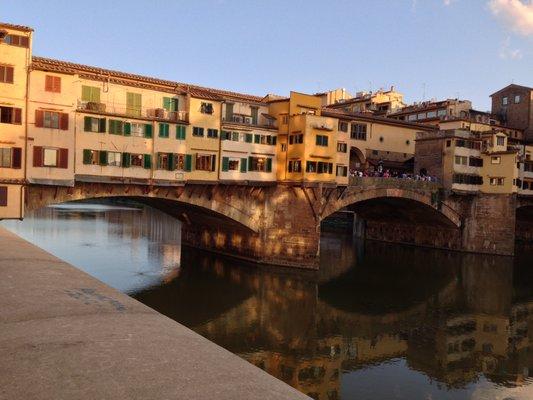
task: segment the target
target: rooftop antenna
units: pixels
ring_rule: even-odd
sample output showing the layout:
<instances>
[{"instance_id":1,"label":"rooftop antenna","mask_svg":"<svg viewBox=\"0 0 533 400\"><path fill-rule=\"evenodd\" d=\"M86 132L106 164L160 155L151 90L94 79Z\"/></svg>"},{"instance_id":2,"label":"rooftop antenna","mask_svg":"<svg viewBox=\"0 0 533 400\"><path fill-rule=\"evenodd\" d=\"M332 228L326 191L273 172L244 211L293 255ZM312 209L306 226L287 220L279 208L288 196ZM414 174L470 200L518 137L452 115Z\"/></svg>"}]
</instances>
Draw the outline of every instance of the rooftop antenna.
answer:
<instances>
[{"instance_id":1,"label":"rooftop antenna","mask_svg":"<svg viewBox=\"0 0 533 400\"><path fill-rule=\"evenodd\" d=\"M373 82L369 81L369 90L372 94L372 83Z\"/></svg>"},{"instance_id":2,"label":"rooftop antenna","mask_svg":"<svg viewBox=\"0 0 533 400\"><path fill-rule=\"evenodd\" d=\"M423 83L422 85L423 89L422 100L425 101L426 93L426 83Z\"/></svg>"}]
</instances>

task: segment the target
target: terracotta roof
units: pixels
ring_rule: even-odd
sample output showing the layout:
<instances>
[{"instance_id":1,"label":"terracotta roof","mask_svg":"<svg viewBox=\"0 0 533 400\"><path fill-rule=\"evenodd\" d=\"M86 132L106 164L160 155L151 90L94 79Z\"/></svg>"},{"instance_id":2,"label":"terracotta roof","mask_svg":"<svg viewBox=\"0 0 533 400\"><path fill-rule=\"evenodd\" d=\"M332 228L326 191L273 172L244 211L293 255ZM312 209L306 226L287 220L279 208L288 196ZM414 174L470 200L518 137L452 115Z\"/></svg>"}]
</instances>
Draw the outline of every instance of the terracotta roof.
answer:
<instances>
[{"instance_id":1,"label":"terracotta roof","mask_svg":"<svg viewBox=\"0 0 533 400\"><path fill-rule=\"evenodd\" d=\"M33 29L30 27L19 25L1 22L0 23L0 28L5 28L10 29L19 30L27 32L33 32Z\"/></svg>"},{"instance_id":2,"label":"terracotta roof","mask_svg":"<svg viewBox=\"0 0 533 400\"><path fill-rule=\"evenodd\" d=\"M41 57L32 57L32 67L35 69L73 74L78 74L82 77L90 79L103 80L109 80L114 83L129 85L151 89L182 93L189 93L194 97L222 101L226 99L263 104L263 97L223 90L204 87L190 84L123 72L91 66Z\"/></svg>"},{"instance_id":3,"label":"terracotta roof","mask_svg":"<svg viewBox=\"0 0 533 400\"><path fill-rule=\"evenodd\" d=\"M416 128L428 131L438 130L437 126L416 123L405 121L398 120L390 118L377 116L366 113L349 112L342 110L326 108L323 108L321 112L321 116L327 116L348 119L355 119L370 122L382 123L388 125L401 126L409 128Z\"/></svg>"}]
</instances>

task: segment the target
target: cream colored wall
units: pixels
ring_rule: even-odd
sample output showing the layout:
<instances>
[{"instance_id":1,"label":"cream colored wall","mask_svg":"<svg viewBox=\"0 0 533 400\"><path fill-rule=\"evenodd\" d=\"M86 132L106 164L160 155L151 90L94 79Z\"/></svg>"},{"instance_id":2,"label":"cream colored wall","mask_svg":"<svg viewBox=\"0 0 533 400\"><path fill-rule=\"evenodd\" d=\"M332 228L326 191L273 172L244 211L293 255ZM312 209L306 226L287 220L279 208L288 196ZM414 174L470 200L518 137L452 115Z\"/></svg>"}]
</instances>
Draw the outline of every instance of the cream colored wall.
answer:
<instances>
[{"instance_id":1,"label":"cream colored wall","mask_svg":"<svg viewBox=\"0 0 533 400\"><path fill-rule=\"evenodd\" d=\"M0 206L0 219L18 219L24 217L24 190L22 185L14 184L0 183L0 186L7 188L7 206Z\"/></svg>"},{"instance_id":2,"label":"cream colored wall","mask_svg":"<svg viewBox=\"0 0 533 400\"><path fill-rule=\"evenodd\" d=\"M193 155L193 171L189 173L187 178L192 180L209 181L216 181L218 178L218 174L220 163L219 156L221 121L221 103L213 100L208 100L191 97L189 101L190 105L189 115L190 129L190 133L187 137L187 152ZM194 161L196 153L201 154L215 154L217 158L215 171L199 171L194 169ZM213 114L207 114L201 113L201 102L213 103ZM192 132L194 126L204 128L204 137L193 137ZM207 138L207 128L218 129L218 139Z\"/></svg>"},{"instance_id":3,"label":"cream colored wall","mask_svg":"<svg viewBox=\"0 0 533 400\"><path fill-rule=\"evenodd\" d=\"M187 140L192 134L192 130L190 126L184 124L186 132L184 140L176 138L176 128L178 124L171 123L170 126L169 138L159 137L159 123L154 123L153 147L154 151L153 162L153 179L184 181L189 175L191 173L179 170L170 171L161 169L157 169L157 159L158 153L164 153L187 154Z\"/></svg>"},{"instance_id":4,"label":"cream colored wall","mask_svg":"<svg viewBox=\"0 0 533 400\"><path fill-rule=\"evenodd\" d=\"M338 152L337 149L337 144L335 146L335 150L336 154L334 164L334 175L336 175L336 169L337 165L342 165L347 167L348 172L346 177L336 176L336 180L337 184L344 185L348 184L349 176L349 166L350 150L349 133L340 131L338 129L338 120L334 118L335 128L335 132L336 142L338 143L341 142L346 143L347 147L346 153Z\"/></svg>"},{"instance_id":5,"label":"cream colored wall","mask_svg":"<svg viewBox=\"0 0 533 400\"><path fill-rule=\"evenodd\" d=\"M335 168L337 140L336 136L338 120L334 118L311 115L303 115L305 131L304 138L304 157L305 163L303 163L304 176L304 180L309 181L326 181L328 182L335 181ZM305 172L306 164L307 161L320 161L334 164L332 174L322 173L316 173ZM318 146L316 143L316 135L328 136L328 146ZM317 129L323 126L331 128L331 130Z\"/></svg>"},{"instance_id":6,"label":"cream colored wall","mask_svg":"<svg viewBox=\"0 0 533 400\"><path fill-rule=\"evenodd\" d=\"M16 124L0 124L0 148L7 148L17 147L22 149L21 169L4 168L0 168L0 180L5 179L24 179L25 147L26 99L27 71L29 63L31 59L31 33L8 28L1 28L11 34L30 37L30 48L26 48L10 45L0 42L0 64L14 67L14 83L0 83L0 105L9 107L20 108L22 111L22 120L20 125Z\"/></svg>"}]
</instances>

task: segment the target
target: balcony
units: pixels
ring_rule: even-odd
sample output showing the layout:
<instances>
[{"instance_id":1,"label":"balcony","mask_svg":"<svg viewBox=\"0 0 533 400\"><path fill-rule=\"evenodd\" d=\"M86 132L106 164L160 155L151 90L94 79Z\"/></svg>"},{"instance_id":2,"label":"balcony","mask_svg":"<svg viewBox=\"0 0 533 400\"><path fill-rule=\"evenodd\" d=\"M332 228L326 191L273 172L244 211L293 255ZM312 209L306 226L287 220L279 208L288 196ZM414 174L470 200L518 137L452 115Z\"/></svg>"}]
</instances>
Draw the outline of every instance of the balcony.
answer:
<instances>
[{"instance_id":1,"label":"balcony","mask_svg":"<svg viewBox=\"0 0 533 400\"><path fill-rule=\"evenodd\" d=\"M230 116L223 115L222 120L223 123L232 124L252 126L262 127L267 128L275 128L276 124L275 123L276 119L266 114L262 114L256 121L250 116L242 114L234 114Z\"/></svg>"},{"instance_id":2,"label":"balcony","mask_svg":"<svg viewBox=\"0 0 533 400\"><path fill-rule=\"evenodd\" d=\"M142 119L156 120L164 122L188 122L188 112L183 110L177 111L171 111L161 108L152 108L142 109L130 108L123 104L109 104L93 102L78 101L77 110L120 117L128 117Z\"/></svg>"},{"instance_id":3,"label":"balcony","mask_svg":"<svg viewBox=\"0 0 533 400\"><path fill-rule=\"evenodd\" d=\"M316 122L312 124L312 128L317 129L315 130L332 131L334 130L333 124L324 122Z\"/></svg>"}]
</instances>

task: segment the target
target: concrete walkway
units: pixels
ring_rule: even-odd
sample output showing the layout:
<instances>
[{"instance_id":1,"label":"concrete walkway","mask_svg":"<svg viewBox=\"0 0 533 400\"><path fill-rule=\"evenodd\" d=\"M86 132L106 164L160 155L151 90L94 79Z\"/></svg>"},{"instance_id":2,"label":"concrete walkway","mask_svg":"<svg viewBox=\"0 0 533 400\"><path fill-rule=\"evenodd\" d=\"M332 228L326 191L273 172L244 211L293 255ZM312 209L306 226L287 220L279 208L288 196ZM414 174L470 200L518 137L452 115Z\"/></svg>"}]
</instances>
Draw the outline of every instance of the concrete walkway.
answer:
<instances>
[{"instance_id":1,"label":"concrete walkway","mask_svg":"<svg viewBox=\"0 0 533 400\"><path fill-rule=\"evenodd\" d=\"M162 315L7 231L0 227L0 399L69 399L218 399L309 399L303 394L172 320Z\"/></svg>"}]
</instances>

